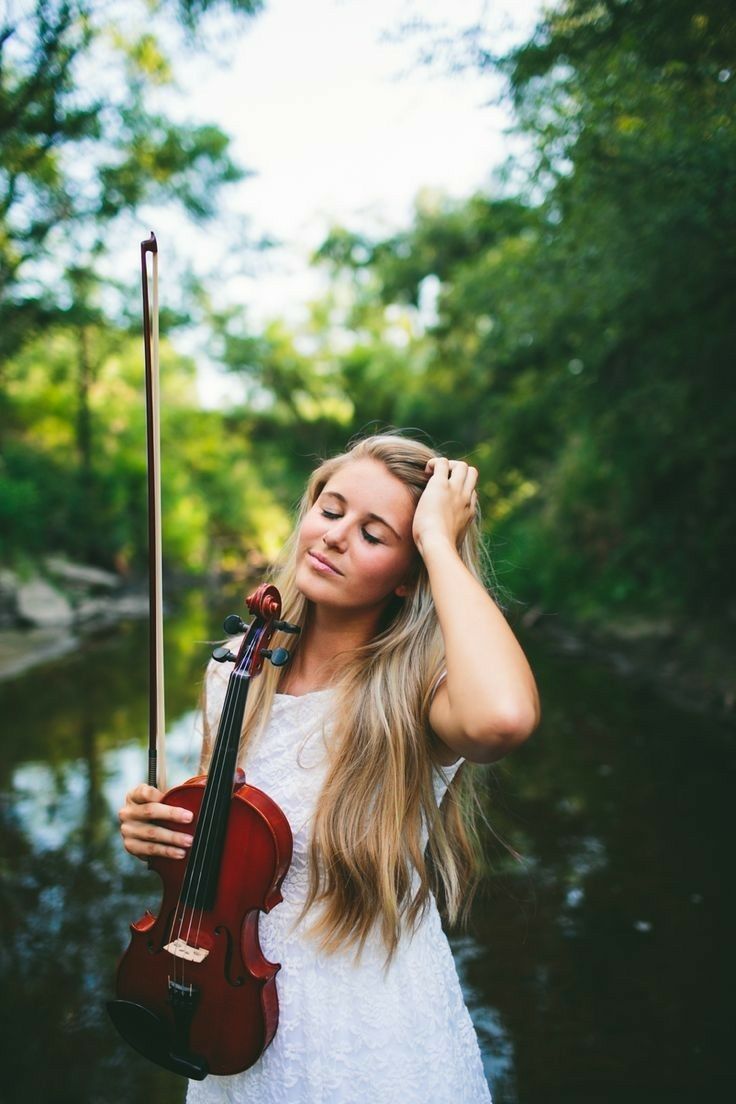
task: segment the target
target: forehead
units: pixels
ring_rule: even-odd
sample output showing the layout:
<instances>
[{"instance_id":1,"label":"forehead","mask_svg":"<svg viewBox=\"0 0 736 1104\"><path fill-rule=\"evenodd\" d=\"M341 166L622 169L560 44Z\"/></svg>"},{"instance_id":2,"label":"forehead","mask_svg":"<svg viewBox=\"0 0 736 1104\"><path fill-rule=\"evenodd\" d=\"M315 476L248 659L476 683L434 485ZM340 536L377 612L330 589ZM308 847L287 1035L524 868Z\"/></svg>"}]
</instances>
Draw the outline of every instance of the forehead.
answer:
<instances>
[{"instance_id":1,"label":"forehead","mask_svg":"<svg viewBox=\"0 0 736 1104\"><path fill-rule=\"evenodd\" d=\"M349 507L363 513L373 513L382 517L396 528L408 527L413 517L415 506L414 498L407 486L391 473L380 461L366 458L345 463L329 480L322 491L322 495L339 494L346 500Z\"/></svg>"}]
</instances>

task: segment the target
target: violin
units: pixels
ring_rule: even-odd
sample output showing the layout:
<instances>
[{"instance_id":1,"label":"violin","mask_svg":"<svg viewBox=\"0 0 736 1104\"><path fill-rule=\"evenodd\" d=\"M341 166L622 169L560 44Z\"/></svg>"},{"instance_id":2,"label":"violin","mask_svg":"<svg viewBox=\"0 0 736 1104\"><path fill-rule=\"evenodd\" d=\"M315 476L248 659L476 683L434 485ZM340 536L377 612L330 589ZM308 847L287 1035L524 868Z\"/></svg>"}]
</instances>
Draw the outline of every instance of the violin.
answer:
<instances>
[{"instance_id":1,"label":"violin","mask_svg":"<svg viewBox=\"0 0 736 1104\"><path fill-rule=\"evenodd\" d=\"M300 628L281 620L281 598L275 586L264 584L245 600L253 619L249 626L235 613L224 622L227 635L245 634L236 656L226 646L214 649L213 659L233 662L208 775L194 778L166 792L162 802L190 810L193 820L178 827L193 837L186 860L152 857L148 865L162 877L163 893L158 916L149 911L131 926L131 941L117 968L116 998L106 1005L113 1023L127 1042L158 1065L192 1079L239 1072L253 1065L273 1038L279 1020L275 978L280 966L265 959L258 940L258 918L281 901L280 888L292 859L292 835L288 821L274 800L248 783L236 766L249 682L261 672L265 659L280 667L290 658L285 647L269 648L274 632L298 633ZM163 685L163 637L161 535L158 300L158 244L154 233L141 243L147 444L149 565L149 724L148 783L166 791ZM149 295L148 265L151 258L152 291Z\"/></svg>"},{"instance_id":2,"label":"violin","mask_svg":"<svg viewBox=\"0 0 736 1104\"><path fill-rule=\"evenodd\" d=\"M248 784L236 761L249 685L267 660L280 667L290 659L286 648L268 648L274 632L298 633L300 628L280 620L281 598L275 586L264 584L245 600L253 619L247 627L236 613L224 620L227 634L246 632L236 656L226 647L215 648L212 658L233 663L208 776L195 777L166 792L162 802L190 810L194 820L177 828L194 836L186 860L152 857L148 865L162 877L163 893L158 915L147 912L131 926L131 943L119 962L115 998L106 1005L113 1022L125 1040L148 1059L173 1072L198 1080L212 1074L233 1074L253 1066L274 1036L279 1018L275 977L281 966L265 959L258 940L258 918L282 900L280 888L292 859L292 833L284 813L267 794Z\"/></svg>"}]
</instances>

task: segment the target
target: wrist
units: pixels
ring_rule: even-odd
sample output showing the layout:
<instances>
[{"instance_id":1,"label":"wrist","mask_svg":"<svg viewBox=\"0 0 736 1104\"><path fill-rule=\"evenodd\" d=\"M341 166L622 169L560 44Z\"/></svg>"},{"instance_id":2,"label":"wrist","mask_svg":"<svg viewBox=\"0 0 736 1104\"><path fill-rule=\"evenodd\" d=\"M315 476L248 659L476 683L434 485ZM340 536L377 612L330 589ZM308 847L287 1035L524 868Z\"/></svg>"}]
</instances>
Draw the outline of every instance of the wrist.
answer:
<instances>
[{"instance_id":1,"label":"wrist","mask_svg":"<svg viewBox=\"0 0 736 1104\"><path fill-rule=\"evenodd\" d=\"M459 554L455 545L446 535L440 532L429 532L419 536L416 540L417 548L425 563L432 559L445 557L449 554L457 557Z\"/></svg>"}]
</instances>

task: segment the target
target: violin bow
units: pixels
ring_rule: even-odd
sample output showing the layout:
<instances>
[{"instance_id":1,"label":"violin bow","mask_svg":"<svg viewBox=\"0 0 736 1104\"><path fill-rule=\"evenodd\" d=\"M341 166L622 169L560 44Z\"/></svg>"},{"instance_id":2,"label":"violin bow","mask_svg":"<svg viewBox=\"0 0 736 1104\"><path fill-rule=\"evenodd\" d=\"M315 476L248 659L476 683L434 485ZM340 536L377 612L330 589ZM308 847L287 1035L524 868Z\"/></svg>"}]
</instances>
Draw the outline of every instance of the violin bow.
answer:
<instances>
[{"instance_id":1,"label":"violin bow","mask_svg":"<svg viewBox=\"0 0 736 1104\"><path fill-rule=\"evenodd\" d=\"M158 287L158 246L154 231L141 244L146 413L148 512L149 608L149 723L148 784L162 790L166 788L163 653L161 502L159 388L159 310ZM151 292L149 293L147 256L151 253Z\"/></svg>"}]
</instances>

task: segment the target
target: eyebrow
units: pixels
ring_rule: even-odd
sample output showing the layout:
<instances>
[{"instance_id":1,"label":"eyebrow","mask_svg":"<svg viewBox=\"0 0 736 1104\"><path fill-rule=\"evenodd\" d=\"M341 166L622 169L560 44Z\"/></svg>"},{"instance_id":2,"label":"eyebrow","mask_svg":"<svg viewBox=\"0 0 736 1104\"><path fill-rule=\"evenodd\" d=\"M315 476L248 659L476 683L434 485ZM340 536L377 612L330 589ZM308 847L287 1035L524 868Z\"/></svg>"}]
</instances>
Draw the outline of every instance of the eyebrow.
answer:
<instances>
[{"instance_id":1,"label":"eyebrow","mask_svg":"<svg viewBox=\"0 0 736 1104\"><path fill-rule=\"evenodd\" d=\"M375 513L372 512L366 515L367 519L375 521L384 525L391 531L398 540L402 540L400 536L396 531L386 520L386 519ZM333 491L323 491L321 496L330 496L339 500L342 504L347 505L347 499L340 493Z\"/></svg>"}]
</instances>

